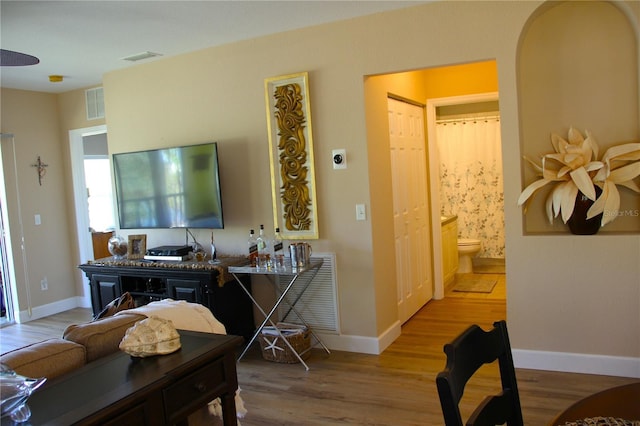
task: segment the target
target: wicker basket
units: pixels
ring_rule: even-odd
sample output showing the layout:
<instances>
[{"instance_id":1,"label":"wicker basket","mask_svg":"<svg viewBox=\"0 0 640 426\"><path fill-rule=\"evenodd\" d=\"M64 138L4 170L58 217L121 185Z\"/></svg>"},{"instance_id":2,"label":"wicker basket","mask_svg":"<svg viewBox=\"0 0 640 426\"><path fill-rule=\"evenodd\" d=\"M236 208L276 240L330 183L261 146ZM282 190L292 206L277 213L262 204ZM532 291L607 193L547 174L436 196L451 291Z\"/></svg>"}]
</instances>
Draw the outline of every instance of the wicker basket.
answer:
<instances>
[{"instance_id":1,"label":"wicker basket","mask_svg":"<svg viewBox=\"0 0 640 426\"><path fill-rule=\"evenodd\" d=\"M299 360L286 343L282 341L283 338L279 335L275 335L263 332L261 332L259 338L262 355L265 360L282 363L299 363ZM310 356L310 330L304 328L301 332L286 336L287 340L304 361ZM289 330L293 328L289 325L285 325L277 324L280 330Z\"/></svg>"}]
</instances>

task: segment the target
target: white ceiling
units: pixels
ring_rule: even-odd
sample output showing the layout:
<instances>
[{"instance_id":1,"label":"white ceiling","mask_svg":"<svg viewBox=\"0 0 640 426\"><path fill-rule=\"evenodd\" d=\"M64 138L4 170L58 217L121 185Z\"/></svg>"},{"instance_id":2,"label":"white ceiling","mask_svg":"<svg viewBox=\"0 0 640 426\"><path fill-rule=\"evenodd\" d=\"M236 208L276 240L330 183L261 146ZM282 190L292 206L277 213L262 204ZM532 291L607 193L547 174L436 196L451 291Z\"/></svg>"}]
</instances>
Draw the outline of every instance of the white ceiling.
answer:
<instances>
[{"instance_id":1,"label":"white ceiling","mask_svg":"<svg viewBox=\"0 0 640 426\"><path fill-rule=\"evenodd\" d=\"M0 68L1 87L57 93L101 84L103 74L109 71L136 65L121 58L147 51L162 53L162 57L148 59L140 62L148 62L192 51L274 33L416 5L425 0L399 0L303 1L245 1L237 0L215 1L211 0L137 1L60 1L0 0L0 48L37 56L41 63L32 66ZM60 83L49 83L48 75L62 75L65 80Z\"/></svg>"}]
</instances>

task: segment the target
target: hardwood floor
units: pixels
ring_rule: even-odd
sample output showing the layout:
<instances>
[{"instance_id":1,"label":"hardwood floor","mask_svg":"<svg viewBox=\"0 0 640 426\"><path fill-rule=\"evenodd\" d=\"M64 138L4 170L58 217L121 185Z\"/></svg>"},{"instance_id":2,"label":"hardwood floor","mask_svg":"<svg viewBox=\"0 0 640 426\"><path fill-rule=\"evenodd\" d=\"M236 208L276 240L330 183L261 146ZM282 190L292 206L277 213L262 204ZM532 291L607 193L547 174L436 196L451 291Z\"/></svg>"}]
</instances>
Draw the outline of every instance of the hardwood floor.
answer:
<instances>
[{"instance_id":1,"label":"hardwood floor","mask_svg":"<svg viewBox=\"0 0 640 426\"><path fill-rule=\"evenodd\" d=\"M74 323L80 323L89 321L93 318L92 310L88 308L76 308L71 310L47 317L19 324L12 324L3 326L0 330L0 353L2 353L50 338L61 337L67 326Z\"/></svg>"},{"instance_id":2,"label":"hardwood floor","mask_svg":"<svg viewBox=\"0 0 640 426\"><path fill-rule=\"evenodd\" d=\"M487 329L494 321L505 317L505 300L467 297L448 297L439 301L432 301L403 326L402 335L379 356L335 351L328 355L316 348L308 362L311 371L306 372L300 365L277 364L262 360L259 350L252 349L238 365L239 380L248 414L242 421L243 426L276 425L442 425L443 421L434 377L444 367L445 357L441 347L474 322ZM609 387L634 382L638 379L517 369L517 374L525 425L546 425L558 413L580 398ZM461 405L463 416L468 416L485 395L499 390L497 365L490 365L482 368L479 374L470 381Z\"/></svg>"},{"instance_id":3,"label":"hardwood floor","mask_svg":"<svg viewBox=\"0 0 640 426\"><path fill-rule=\"evenodd\" d=\"M258 345L254 346L238 364L238 377L248 415L240 422L244 426L287 425L443 425L434 377L444 367L445 357L441 347L474 322L487 329L494 321L505 317L505 299L458 294L430 302L402 327L402 335L379 356L336 351L329 355L315 348L308 362L311 371L306 371L298 364L279 364L263 360ZM638 381L638 379L518 369L517 373L525 425L545 425L559 412L580 398L609 387ZM3 328L1 332L1 352L49 337L59 337L68 323L88 321L92 314L86 309L76 309L52 317ZM498 389L496 365L485 366L469 384L461 406L464 416L468 415L474 406L487 394ZM500 282L493 291L500 291Z\"/></svg>"}]
</instances>

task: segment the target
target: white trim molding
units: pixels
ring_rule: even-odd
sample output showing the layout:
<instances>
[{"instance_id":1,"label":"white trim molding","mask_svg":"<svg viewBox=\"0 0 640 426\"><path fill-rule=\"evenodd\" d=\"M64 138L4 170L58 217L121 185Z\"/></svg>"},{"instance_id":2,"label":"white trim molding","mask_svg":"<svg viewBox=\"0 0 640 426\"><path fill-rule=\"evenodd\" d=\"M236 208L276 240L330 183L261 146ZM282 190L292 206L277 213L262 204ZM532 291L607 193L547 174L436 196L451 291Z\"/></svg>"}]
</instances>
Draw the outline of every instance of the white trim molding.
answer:
<instances>
[{"instance_id":1,"label":"white trim molding","mask_svg":"<svg viewBox=\"0 0 640 426\"><path fill-rule=\"evenodd\" d=\"M565 372L626 377L640 378L640 357L622 357L602 355L523 350L512 349L515 368Z\"/></svg>"},{"instance_id":2,"label":"white trim molding","mask_svg":"<svg viewBox=\"0 0 640 426\"><path fill-rule=\"evenodd\" d=\"M107 133L107 128L105 124L91 127L71 130L69 132L69 142L72 172L73 188L75 211L75 220L77 236L77 241L80 258L75 260L80 264L84 263L88 260L93 258L93 251L90 232L88 232L89 224L88 203L86 189L84 169L84 152L83 137ZM91 303L88 278L83 274L81 274L82 278L84 299L83 306Z\"/></svg>"},{"instance_id":3,"label":"white trim molding","mask_svg":"<svg viewBox=\"0 0 640 426\"><path fill-rule=\"evenodd\" d=\"M401 335L401 323L397 321L378 337L372 337L349 335L342 335L318 333L323 342L330 349L351 352L379 355Z\"/></svg>"},{"instance_id":4,"label":"white trim molding","mask_svg":"<svg viewBox=\"0 0 640 426\"><path fill-rule=\"evenodd\" d=\"M33 306L30 316L28 310L20 311L16 319L16 323L23 323L42 318L57 314L79 307L86 308L90 308L91 306L87 306L85 298L78 296L61 300L51 303L34 307Z\"/></svg>"}]
</instances>

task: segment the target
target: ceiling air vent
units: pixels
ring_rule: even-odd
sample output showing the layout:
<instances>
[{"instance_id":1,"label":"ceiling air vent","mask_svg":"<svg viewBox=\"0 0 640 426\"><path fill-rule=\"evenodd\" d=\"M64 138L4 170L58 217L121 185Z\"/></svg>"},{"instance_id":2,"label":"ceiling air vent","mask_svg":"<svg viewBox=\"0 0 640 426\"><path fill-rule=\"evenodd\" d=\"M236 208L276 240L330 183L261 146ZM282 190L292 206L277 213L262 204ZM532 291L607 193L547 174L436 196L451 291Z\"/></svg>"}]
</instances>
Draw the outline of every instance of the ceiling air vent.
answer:
<instances>
[{"instance_id":1,"label":"ceiling air vent","mask_svg":"<svg viewBox=\"0 0 640 426\"><path fill-rule=\"evenodd\" d=\"M104 118L105 114L103 87L97 87L85 91L86 104L87 120L92 120Z\"/></svg>"},{"instance_id":2,"label":"ceiling air vent","mask_svg":"<svg viewBox=\"0 0 640 426\"><path fill-rule=\"evenodd\" d=\"M147 51L140 53L121 58L123 60L134 62L158 56L162 56L162 54L148 51Z\"/></svg>"}]
</instances>

